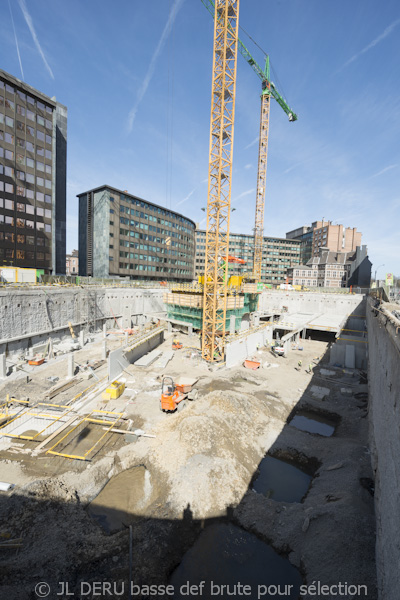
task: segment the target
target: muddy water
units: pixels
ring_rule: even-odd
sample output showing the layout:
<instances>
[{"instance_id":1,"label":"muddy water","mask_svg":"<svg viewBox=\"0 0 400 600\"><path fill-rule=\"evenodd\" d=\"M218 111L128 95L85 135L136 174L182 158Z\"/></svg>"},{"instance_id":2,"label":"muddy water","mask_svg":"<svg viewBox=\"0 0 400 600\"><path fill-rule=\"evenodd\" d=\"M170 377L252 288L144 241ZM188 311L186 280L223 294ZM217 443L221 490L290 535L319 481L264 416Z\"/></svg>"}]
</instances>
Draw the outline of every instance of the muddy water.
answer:
<instances>
[{"instance_id":1,"label":"muddy water","mask_svg":"<svg viewBox=\"0 0 400 600\"><path fill-rule=\"evenodd\" d=\"M268 455L263 458L259 465L259 474L254 481L253 485L253 489L269 498L277 501L292 502L300 502L307 492L311 481L312 477L293 465L289 463Z\"/></svg>"},{"instance_id":2,"label":"muddy water","mask_svg":"<svg viewBox=\"0 0 400 600\"><path fill-rule=\"evenodd\" d=\"M202 392L207 393L215 391L228 391L235 390L238 385L249 383L246 380L240 377L236 377L231 380L217 379L206 384L200 387Z\"/></svg>"},{"instance_id":3,"label":"muddy water","mask_svg":"<svg viewBox=\"0 0 400 600\"><path fill-rule=\"evenodd\" d=\"M127 470L112 478L94 500L89 504L88 509L89 513L108 534L120 530L133 522L135 516L142 516L146 514L146 509L155 497L155 490L151 480L150 472L142 466Z\"/></svg>"},{"instance_id":4,"label":"muddy water","mask_svg":"<svg viewBox=\"0 0 400 600\"><path fill-rule=\"evenodd\" d=\"M321 435L327 437L331 436L335 430L335 425L333 421L314 412L304 411L300 411L290 420L289 424L300 430Z\"/></svg>"},{"instance_id":5,"label":"muddy water","mask_svg":"<svg viewBox=\"0 0 400 600\"><path fill-rule=\"evenodd\" d=\"M175 592L174 599L193 597L188 595L185 584L195 585L199 586L201 581L205 582L201 596L206 599L214 596L221 600L234 597L240 598L245 597L258 598L258 586L280 586L281 595L273 597L283 597L289 600L297 600L301 579L300 575L287 559L280 556L268 545L260 540L255 536L231 524L218 523L206 527L190 550L185 554L180 564L173 573L170 582L174 587ZM250 586L251 595L245 594L238 584ZM285 596L282 593L289 584L293 586L291 590L287 588ZM228 586L221 589L221 585Z\"/></svg>"}]
</instances>

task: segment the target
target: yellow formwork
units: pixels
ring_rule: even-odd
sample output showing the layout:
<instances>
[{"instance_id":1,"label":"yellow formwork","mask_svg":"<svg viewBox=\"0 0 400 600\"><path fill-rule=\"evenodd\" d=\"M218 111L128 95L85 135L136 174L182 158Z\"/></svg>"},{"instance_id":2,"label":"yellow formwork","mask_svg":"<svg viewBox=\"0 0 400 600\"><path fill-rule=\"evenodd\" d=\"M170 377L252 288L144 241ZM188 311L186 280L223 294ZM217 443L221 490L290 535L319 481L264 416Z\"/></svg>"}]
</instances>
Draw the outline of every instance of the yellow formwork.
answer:
<instances>
[{"instance_id":1,"label":"yellow formwork","mask_svg":"<svg viewBox=\"0 0 400 600\"><path fill-rule=\"evenodd\" d=\"M72 410L72 408L65 409L67 408L63 405L42 403L38 403L33 406L26 409L16 415L0 427L0 435L26 440L37 441L37 438L44 434L47 429L69 414ZM34 435L12 434L14 433L2 431L16 421L23 419L25 417L32 417L38 419L42 419L50 421L45 427ZM41 407L63 409L63 411L57 418L53 412L53 414L34 412L35 409L39 409ZM17 401L25 403L27 401Z\"/></svg>"},{"instance_id":2,"label":"yellow formwork","mask_svg":"<svg viewBox=\"0 0 400 600\"><path fill-rule=\"evenodd\" d=\"M46 454L50 454L67 458L81 460L91 460L89 457L92 452L109 433L112 433L112 429L119 423L124 413L118 413L109 411L93 410L90 414L84 417L66 434L47 451ZM80 426L86 423L91 423L105 425L109 425L109 427L93 445L91 448L82 455L75 455L62 452L58 452L53 449L55 448L74 433ZM111 422L110 419L100 418L96 418L97 415L111 415L115 419ZM65 444L64 448L68 447L69 441ZM72 441L73 437L69 440Z\"/></svg>"}]
</instances>

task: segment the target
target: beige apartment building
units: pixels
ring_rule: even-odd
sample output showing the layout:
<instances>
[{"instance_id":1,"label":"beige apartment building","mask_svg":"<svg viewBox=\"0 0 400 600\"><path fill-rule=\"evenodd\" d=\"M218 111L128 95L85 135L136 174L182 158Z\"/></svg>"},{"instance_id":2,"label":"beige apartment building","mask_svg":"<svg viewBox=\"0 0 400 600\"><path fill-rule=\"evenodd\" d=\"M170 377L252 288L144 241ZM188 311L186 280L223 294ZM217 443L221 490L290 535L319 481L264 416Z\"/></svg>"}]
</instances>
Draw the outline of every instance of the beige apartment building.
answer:
<instances>
[{"instance_id":1,"label":"beige apartment building","mask_svg":"<svg viewBox=\"0 0 400 600\"><path fill-rule=\"evenodd\" d=\"M312 256L318 256L320 248L324 248L332 252L354 252L357 246L361 246L361 240L362 236L361 232L357 232L357 228L346 228L342 225L333 225L331 221L316 221L313 233L313 237Z\"/></svg>"}]
</instances>

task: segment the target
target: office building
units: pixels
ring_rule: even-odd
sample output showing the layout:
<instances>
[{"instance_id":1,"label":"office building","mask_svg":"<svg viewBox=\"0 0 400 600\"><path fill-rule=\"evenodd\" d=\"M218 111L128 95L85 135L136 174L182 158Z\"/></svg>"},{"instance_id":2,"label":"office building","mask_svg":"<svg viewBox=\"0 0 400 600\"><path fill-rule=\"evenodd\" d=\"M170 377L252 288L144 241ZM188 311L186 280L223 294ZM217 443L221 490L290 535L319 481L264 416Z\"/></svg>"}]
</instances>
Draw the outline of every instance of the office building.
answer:
<instances>
[{"instance_id":1,"label":"office building","mask_svg":"<svg viewBox=\"0 0 400 600\"><path fill-rule=\"evenodd\" d=\"M312 256L319 256L319 248L324 248L334 252L355 252L357 247L361 245L361 240L362 236L361 232L357 232L357 228L346 228L342 225L333 225L331 221L321 221L312 222L311 226L303 226L285 234L287 239L295 239L301 241L301 263L306 264Z\"/></svg>"},{"instance_id":2,"label":"office building","mask_svg":"<svg viewBox=\"0 0 400 600\"><path fill-rule=\"evenodd\" d=\"M78 195L79 201L79 272L81 276L90 276L103 278L116 276L144 280L161 280L190 281L194 278L195 223L182 215L110 186L104 185Z\"/></svg>"},{"instance_id":3,"label":"office building","mask_svg":"<svg viewBox=\"0 0 400 600\"><path fill-rule=\"evenodd\" d=\"M274 285L285 283L286 279L287 269L292 266L300 264L300 250L301 242L296 240L268 237L264 237L262 258L261 281L264 283ZM229 263L229 275L241 275L244 273L251 273L253 269L254 249L254 236L243 234L230 233L229 240L229 255L245 260L245 264ZM205 249L206 233L204 230L196 229L196 257L195 268L196 276L204 274L205 264Z\"/></svg>"},{"instance_id":4,"label":"office building","mask_svg":"<svg viewBox=\"0 0 400 600\"><path fill-rule=\"evenodd\" d=\"M49 97L0 69L0 264L37 269L45 274L64 274L66 266L66 156L67 134L67 108Z\"/></svg>"}]
</instances>

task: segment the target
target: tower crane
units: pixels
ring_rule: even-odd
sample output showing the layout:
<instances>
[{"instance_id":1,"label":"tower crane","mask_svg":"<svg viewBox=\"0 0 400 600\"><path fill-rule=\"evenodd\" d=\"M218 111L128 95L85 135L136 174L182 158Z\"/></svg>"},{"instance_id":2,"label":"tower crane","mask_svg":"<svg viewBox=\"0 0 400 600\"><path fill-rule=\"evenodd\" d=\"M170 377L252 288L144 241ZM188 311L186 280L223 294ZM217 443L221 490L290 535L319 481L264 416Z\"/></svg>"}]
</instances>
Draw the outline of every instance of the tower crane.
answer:
<instances>
[{"instance_id":1,"label":"tower crane","mask_svg":"<svg viewBox=\"0 0 400 600\"><path fill-rule=\"evenodd\" d=\"M240 39L238 37L238 49L241 54L261 80L262 87L261 100L261 109L259 142L258 165L255 220L254 235L254 253L253 276L257 281L261 281L262 250L264 226L264 214L267 160L270 105L270 97L274 98L288 116L289 121L296 121L298 117L289 106L286 101L278 91L270 78L270 73L269 56L267 55L264 69L261 68ZM210 13L214 16L214 4L213 0L201 0Z\"/></svg>"},{"instance_id":2,"label":"tower crane","mask_svg":"<svg viewBox=\"0 0 400 600\"><path fill-rule=\"evenodd\" d=\"M223 360L226 317L227 293L227 283L225 275L225 261L221 258L229 256L229 238L232 162L236 82L238 34L239 0L216 0L214 7L214 40L210 134L208 190L204 284L203 291L202 357L210 362Z\"/></svg>"}]
</instances>

